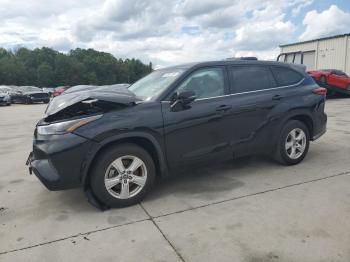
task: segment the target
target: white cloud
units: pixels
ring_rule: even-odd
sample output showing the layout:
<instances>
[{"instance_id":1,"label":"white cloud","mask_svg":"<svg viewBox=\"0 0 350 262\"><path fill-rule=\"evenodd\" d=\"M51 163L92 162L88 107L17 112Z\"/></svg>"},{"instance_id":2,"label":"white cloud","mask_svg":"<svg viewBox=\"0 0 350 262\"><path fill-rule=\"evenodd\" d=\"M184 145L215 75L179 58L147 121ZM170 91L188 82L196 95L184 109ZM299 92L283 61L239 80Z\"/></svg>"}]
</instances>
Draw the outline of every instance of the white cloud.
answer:
<instances>
[{"instance_id":1,"label":"white cloud","mask_svg":"<svg viewBox=\"0 0 350 262\"><path fill-rule=\"evenodd\" d=\"M297 5L293 8L291 14L292 12L292 16L294 16L294 17L298 15L301 11L304 8L311 5L314 1L313 0L310 0L303 2L298 5Z\"/></svg>"},{"instance_id":2,"label":"white cloud","mask_svg":"<svg viewBox=\"0 0 350 262\"><path fill-rule=\"evenodd\" d=\"M336 5L331 5L330 8L319 13L315 10L308 12L304 18L303 23L306 27L306 29L299 38L301 40L308 40L316 38L339 34L348 33L350 29L350 13L345 12L337 7Z\"/></svg>"},{"instance_id":3,"label":"white cloud","mask_svg":"<svg viewBox=\"0 0 350 262\"><path fill-rule=\"evenodd\" d=\"M204 0L200 1L194 0L83 0L78 1L62 0L58 4L53 1L40 0L32 1L19 0L15 1L5 0L0 0L0 45L7 47L26 46L30 48L44 46L49 46L61 51L66 51L75 47L90 48L113 53L116 57L126 58L131 57L139 58L146 63L151 61L156 65L162 66L193 61L221 59L234 56L251 55L266 59L274 59L278 53L278 45L282 42L295 40L296 26L286 18L286 12L296 14L313 0L271 0L267 1L257 0Z\"/></svg>"},{"instance_id":4,"label":"white cloud","mask_svg":"<svg viewBox=\"0 0 350 262\"><path fill-rule=\"evenodd\" d=\"M268 5L266 8L259 10L255 10L253 13L253 17L246 23L240 26L236 31L236 36L234 40L234 47L239 50L246 51L254 50L261 51L275 49L280 42L291 40L295 29L295 27L292 22L288 21L284 21L284 15L279 9L272 5Z\"/></svg>"}]
</instances>

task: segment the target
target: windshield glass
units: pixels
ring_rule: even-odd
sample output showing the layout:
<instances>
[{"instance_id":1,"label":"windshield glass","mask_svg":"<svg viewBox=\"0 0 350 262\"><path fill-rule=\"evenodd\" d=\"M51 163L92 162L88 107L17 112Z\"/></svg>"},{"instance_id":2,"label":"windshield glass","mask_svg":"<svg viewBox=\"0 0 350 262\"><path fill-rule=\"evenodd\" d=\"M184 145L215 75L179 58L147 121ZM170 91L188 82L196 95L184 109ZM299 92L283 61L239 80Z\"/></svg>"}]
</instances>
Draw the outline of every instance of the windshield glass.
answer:
<instances>
[{"instance_id":1,"label":"windshield glass","mask_svg":"<svg viewBox=\"0 0 350 262\"><path fill-rule=\"evenodd\" d=\"M39 88L30 86L21 86L23 87L19 87L15 90L17 91L26 92L39 92L43 91Z\"/></svg>"},{"instance_id":2,"label":"windshield glass","mask_svg":"<svg viewBox=\"0 0 350 262\"><path fill-rule=\"evenodd\" d=\"M183 73L184 69L177 68L175 69L170 69L158 70L151 73L145 77L136 82L128 88L129 90L135 94L139 98L146 101L150 100L158 95L168 87L172 83Z\"/></svg>"},{"instance_id":3,"label":"windshield glass","mask_svg":"<svg viewBox=\"0 0 350 262\"><path fill-rule=\"evenodd\" d=\"M10 91L10 89L4 88L0 88L0 93L6 93Z\"/></svg>"}]
</instances>

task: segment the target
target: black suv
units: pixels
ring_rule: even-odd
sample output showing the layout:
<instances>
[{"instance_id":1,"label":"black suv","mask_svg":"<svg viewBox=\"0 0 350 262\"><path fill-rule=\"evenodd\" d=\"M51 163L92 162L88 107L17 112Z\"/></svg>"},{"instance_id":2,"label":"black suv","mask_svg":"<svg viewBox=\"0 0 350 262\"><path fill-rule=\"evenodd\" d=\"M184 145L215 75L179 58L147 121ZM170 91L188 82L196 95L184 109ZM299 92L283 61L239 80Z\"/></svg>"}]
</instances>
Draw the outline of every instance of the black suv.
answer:
<instances>
[{"instance_id":1,"label":"black suv","mask_svg":"<svg viewBox=\"0 0 350 262\"><path fill-rule=\"evenodd\" d=\"M326 132L327 115L324 113L326 89L320 88L306 72L303 66L277 62L237 60L189 64L156 70L129 87L117 87L112 90L100 90L96 88L80 92L63 94L53 99L46 109L46 117L37 124L34 135L33 151L30 155L27 162L30 168L49 190L56 190L83 187L90 201L98 206L119 207L135 204L144 198L157 177L164 176L179 168L197 163L203 163L216 159L220 160L252 154L266 154L286 165L293 165L302 161L308 152L309 142L318 138Z\"/></svg>"}]
</instances>

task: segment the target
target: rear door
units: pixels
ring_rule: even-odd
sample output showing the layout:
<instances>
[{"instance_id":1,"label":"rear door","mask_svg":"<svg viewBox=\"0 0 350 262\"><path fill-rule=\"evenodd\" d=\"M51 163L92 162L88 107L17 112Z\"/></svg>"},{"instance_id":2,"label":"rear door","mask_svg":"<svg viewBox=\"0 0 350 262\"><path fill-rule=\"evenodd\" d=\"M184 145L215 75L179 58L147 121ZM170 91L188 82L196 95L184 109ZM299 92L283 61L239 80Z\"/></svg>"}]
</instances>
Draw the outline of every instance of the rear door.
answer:
<instances>
[{"instance_id":1,"label":"rear door","mask_svg":"<svg viewBox=\"0 0 350 262\"><path fill-rule=\"evenodd\" d=\"M269 121L269 116L271 111L278 102L283 99L283 95L280 90L275 90L276 84L268 66L251 65L253 66L230 66L229 71L231 87L231 101L233 109L231 118L232 131L231 144L237 155L248 153L261 146L261 141L258 141L258 137L261 137L261 133L266 131Z\"/></svg>"}]
</instances>

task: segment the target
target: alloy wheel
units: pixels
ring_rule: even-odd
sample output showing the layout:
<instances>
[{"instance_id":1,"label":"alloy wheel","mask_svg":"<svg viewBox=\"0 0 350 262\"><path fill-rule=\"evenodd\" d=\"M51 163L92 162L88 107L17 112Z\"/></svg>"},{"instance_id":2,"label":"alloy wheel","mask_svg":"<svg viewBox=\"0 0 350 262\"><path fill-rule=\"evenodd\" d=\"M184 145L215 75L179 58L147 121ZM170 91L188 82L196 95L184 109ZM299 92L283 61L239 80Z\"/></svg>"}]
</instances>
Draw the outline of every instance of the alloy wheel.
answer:
<instances>
[{"instance_id":1,"label":"alloy wheel","mask_svg":"<svg viewBox=\"0 0 350 262\"><path fill-rule=\"evenodd\" d=\"M105 186L110 195L116 198L121 199L128 199L137 195L142 189L145 185L147 180L147 169L145 163L139 158L135 156L130 155L126 155L116 159L110 164L105 173L105 178L104 180Z\"/></svg>"},{"instance_id":2,"label":"alloy wheel","mask_svg":"<svg viewBox=\"0 0 350 262\"><path fill-rule=\"evenodd\" d=\"M306 148L307 140L305 132L302 129L298 128L294 128L296 129L291 130L289 134L287 136L285 144L285 149L288 156L288 157L292 159L296 159L300 158L303 154Z\"/></svg>"}]
</instances>

